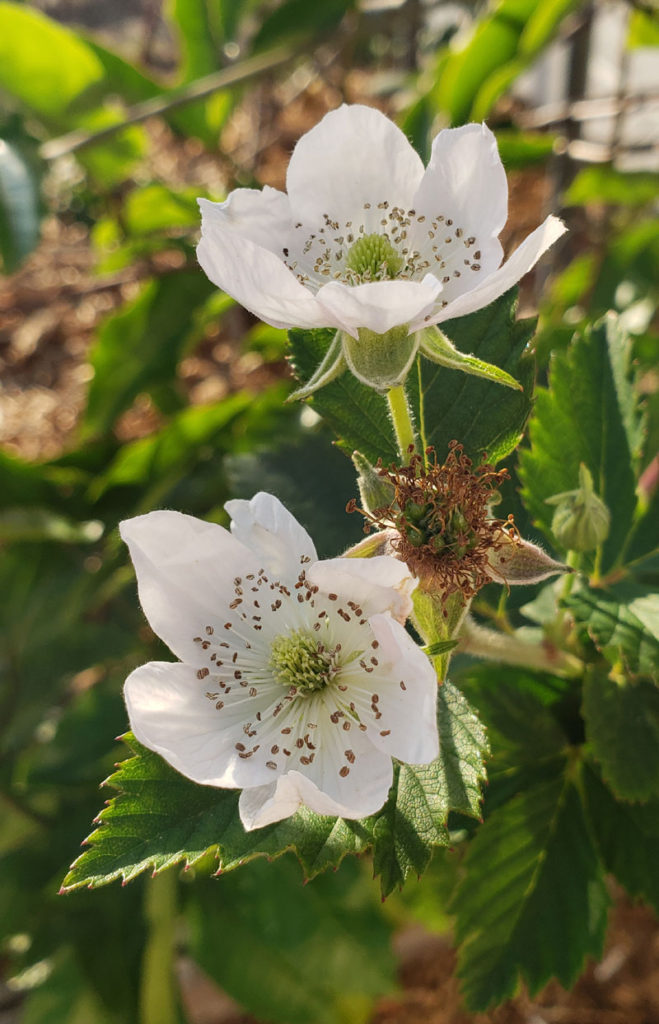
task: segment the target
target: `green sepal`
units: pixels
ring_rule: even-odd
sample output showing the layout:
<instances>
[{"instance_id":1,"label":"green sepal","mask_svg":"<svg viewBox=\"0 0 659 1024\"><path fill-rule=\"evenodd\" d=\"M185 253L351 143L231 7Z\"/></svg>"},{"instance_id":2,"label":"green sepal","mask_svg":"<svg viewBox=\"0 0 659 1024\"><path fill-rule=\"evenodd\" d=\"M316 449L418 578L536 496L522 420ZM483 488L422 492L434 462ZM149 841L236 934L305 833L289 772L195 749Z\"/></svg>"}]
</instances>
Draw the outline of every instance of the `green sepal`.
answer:
<instances>
[{"instance_id":1,"label":"green sepal","mask_svg":"<svg viewBox=\"0 0 659 1024\"><path fill-rule=\"evenodd\" d=\"M483 361L472 355L460 352L447 337L436 326L424 329L421 333L420 352L434 363L493 381L516 390L523 390L523 385L501 368Z\"/></svg>"},{"instance_id":2,"label":"green sepal","mask_svg":"<svg viewBox=\"0 0 659 1024\"><path fill-rule=\"evenodd\" d=\"M456 639L449 639L451 640L438 641L423 648L424 653L429 657L434 657L443 654L452 650L458 645L459 641Z\"/></svg>"},{"instance_id":3,"label":"green sepal","mask_svg":"<svg viewBox=\"0 0 659 1024\"><path fill-rule=\"evenodd\" d=\"M343 355L341 332L337 331L332 342L320 364L308 382L297 389L288 396L287 401L301 400L306 398L325 385L330 383L342 374L347 367L346 361Z\"/></svg>"},{"instance_id":4,"label":"green sepal","mask_svg":"<svg viewBox=\"0 0 659 1024\"><path fill-rule=\"evenodd\" d=\"M361 383L383 394L403 383L409 372L418 350L419 342L419 334L408 332L407 324L391 328L386 333L379 334L366 328L358 328L358 340L344 332L342 336L343 353L350 370Z\"/></svg>"}]
</instances>

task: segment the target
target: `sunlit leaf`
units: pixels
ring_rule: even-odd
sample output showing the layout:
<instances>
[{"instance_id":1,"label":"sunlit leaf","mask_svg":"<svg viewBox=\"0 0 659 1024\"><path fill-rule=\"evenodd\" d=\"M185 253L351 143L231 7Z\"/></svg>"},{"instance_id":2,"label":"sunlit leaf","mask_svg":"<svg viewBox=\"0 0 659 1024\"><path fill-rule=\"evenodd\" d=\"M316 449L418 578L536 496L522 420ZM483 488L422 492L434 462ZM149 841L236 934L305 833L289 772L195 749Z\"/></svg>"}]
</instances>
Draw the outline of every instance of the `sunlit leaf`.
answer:
<instances>
[{"instance_id":1,"label":"sunlit leaf","mask_svg":"<svg viewBox=\"0 0 659 1024\"><path fill-rule=\"evenodd\" d=\"M526 504L535 521L550 537L553 508L545 501L553 495L572 490L578 486L580 464L584 462L593 477L595 492L603 499L611 514L611 529L603 548L602 571L623 559L625 541L629 534L637 504L634 468L640 454L642 427L637 398L630 378L631 343L621 330L615 317L611 314L583 336L577 336L567 352L555 355L550 368L550 389L538 391L529 429L531 448L521 452L520 471Z\"/></svg>"},{"instance_id":2,"label":"sunlit leaf","mask_svg":"<svg viewBox=\"0 0 659 1024\"><path fill-rule=\"evenodd\" d=\"M189 333L194 312L211 293L212 286L204 276L196 270L149 282L136 298L107 319L101 328L90 356L95 375L90 387L84 425L87 433L103 433L109 430L119 414L127 408L141 391L151 392L164 385L171 385Z\"/></svg>"}]
</instances>

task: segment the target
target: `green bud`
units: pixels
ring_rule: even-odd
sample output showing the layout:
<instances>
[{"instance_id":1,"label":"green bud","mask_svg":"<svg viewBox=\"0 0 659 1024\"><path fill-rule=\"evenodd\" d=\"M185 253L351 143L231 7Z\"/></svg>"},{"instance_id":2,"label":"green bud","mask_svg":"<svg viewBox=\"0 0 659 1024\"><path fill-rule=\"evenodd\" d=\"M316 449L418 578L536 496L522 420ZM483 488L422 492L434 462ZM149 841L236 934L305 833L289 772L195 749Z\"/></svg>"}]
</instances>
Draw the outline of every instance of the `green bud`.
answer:
<instances>
[{"instance_id":1,"label":"green bud","mask_svg":"<svg viewBox=\"0 0 659 1024\"><path fill-rule=\"evenodd\" d=\"M602 499L594 492L592 477L586 465L581 463L579 473L580 488L574 490L557 494L548 499L546 503L557 506L552 521L552 532L561 545L570 550L582 552L593 550L603 543L608 535L610 526L610 513Z\"/></svg>"},{"instance_id":2,"label":"green bud","mask_svg":"<svg viewBox=\"0 0 659 1024\"><path fill-rule=\"evenodd\" d=\"M394 498L394 488L390 481L380 475L368 459L356 450L352 455L352 461L358 473L357 480L362 507L367 512L372 512L376 509L384 508L391 504Z\"/></svg>"},{"instance_id":3,"label":"green bud","mask_svg":"<svg viewBox=\"0 0 659 1024\"><path fill-rule=\"evenodd\" d=\"M358 328L358 340L346 333L342 334L343 355L352 373L363 383L381 393L385 393L404 382L418 349L419 339L417 334L409 334L407 326L403 325L395 327L383 334L378 334L366 328Z\"/></svg>"}]
</instances>

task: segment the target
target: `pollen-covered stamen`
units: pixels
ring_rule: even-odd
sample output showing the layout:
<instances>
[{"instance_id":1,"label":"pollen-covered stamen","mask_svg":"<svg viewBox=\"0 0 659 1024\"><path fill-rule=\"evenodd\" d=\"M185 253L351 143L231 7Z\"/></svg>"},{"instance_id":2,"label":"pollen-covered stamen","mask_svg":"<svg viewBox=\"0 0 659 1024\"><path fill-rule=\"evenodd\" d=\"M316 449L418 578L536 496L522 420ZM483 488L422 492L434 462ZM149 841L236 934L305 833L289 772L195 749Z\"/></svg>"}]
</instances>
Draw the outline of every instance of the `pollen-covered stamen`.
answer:
<instances>
[{"instance_id":1,"label":"pollen-covered stamen","mask_svg":"<svg viewBox=\"0 0 659 1024\"><path fill-rule=\"evenodd\" d=\"M294 686L300 695L310 694L326 688L338 672L338 653L336 649L329 649L314 636L301 629L275 637L272 643L270 655L270 665L277 681L288 687Z\"/></svg>"},{"instance_id":2,"label":"pollen-covered stamen","mask_svg":"<svg viewBox=\"0 0 659 1024\"><path fill-rule=\"evenodd\" d=\"M430 272L444 284L442 304L464 290L462 280L470 271L481 271L481 252L477 238L452 218L440 212L432 215L390 204L387 200L364 203L351 220L340 222L327 214L323 214L323 224L307 234L307 227L301 222L294 223L294 233L282 252L284 262L302 284L315 291L333 279L352 285L381 280L398 279L420 281Z\"/></svg>"}]
</instances>

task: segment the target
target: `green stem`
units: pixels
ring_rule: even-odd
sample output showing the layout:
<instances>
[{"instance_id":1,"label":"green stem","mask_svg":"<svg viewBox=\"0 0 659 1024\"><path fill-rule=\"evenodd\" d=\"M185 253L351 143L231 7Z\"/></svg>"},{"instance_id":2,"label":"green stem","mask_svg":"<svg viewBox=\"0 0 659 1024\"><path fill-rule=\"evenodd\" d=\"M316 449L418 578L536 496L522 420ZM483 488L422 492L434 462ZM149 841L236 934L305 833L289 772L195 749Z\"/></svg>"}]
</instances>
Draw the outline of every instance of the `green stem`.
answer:
<instances>
[{"instance_id":1,"label":"green stem","mask_svg":"<svg viewBox=\"0 0 659 1024\"><path fill-rule=\"evenodd\" d=\"M410 460L410 448L416 446L416 438L411 411L405 390L404 385L399 385L387 391L387 397L391 419L394 429L402 463L407 465Z\"/></svg>"},{"instance_id":2,"label":"green stem","mask_svg":"<svg viewBox=\"0 0 659 1024\"><path fill-rule=\"evenodd\" d=\"M178 1024L179 1018L177 993L174 974L177 880L176 872L169 870L149 880L145 888L145 914L149 935L143 957L139 1017L140 1024Z\"/></svg>"}]
</instances>

